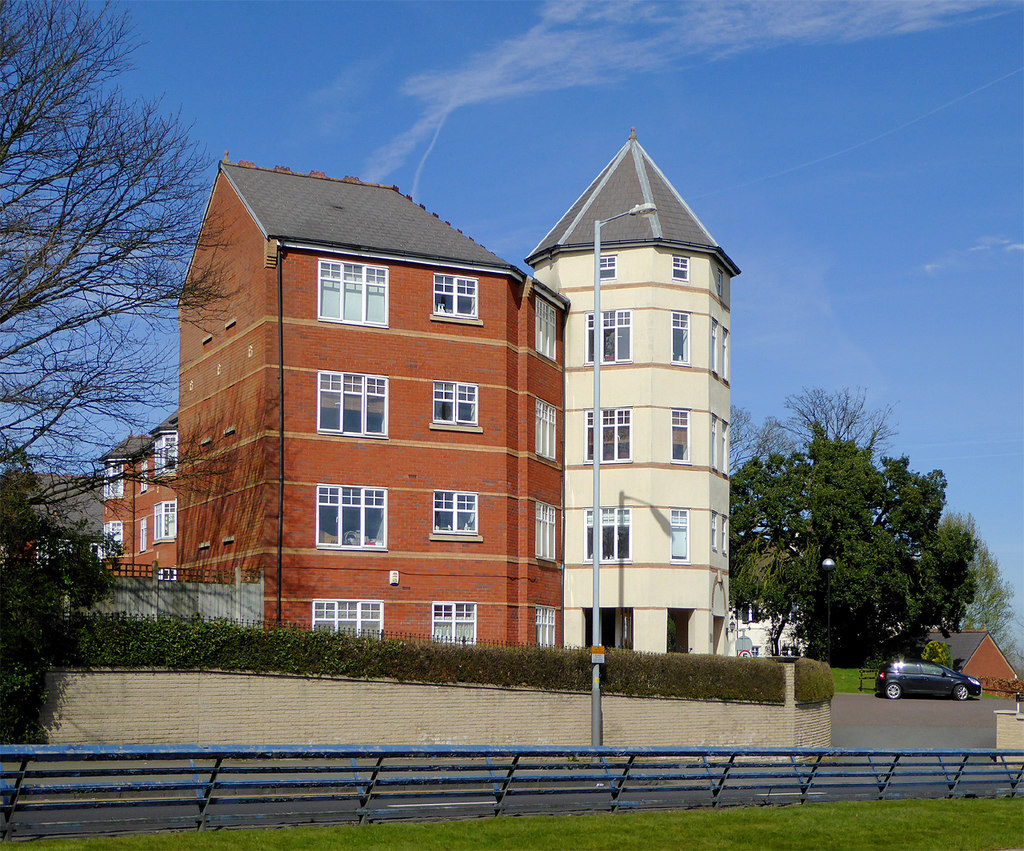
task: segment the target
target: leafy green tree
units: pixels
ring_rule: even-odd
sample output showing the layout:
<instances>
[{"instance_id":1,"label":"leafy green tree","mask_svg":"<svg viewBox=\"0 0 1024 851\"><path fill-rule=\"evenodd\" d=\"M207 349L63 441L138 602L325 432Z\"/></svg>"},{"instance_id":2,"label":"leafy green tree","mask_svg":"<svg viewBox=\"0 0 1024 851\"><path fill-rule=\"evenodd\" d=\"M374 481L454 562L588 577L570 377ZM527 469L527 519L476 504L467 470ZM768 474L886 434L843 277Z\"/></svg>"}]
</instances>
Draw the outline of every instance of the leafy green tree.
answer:
<instances>
[{"instance_id":1,"label":"leafy green tree","mask_svg":"<svg viewBox=\"0 0 1024 851\"><path fill-rule=\"evenodd\" d=\"M926 661L934 662L948 667L952 667L952 659L951 652L948 646L937 641L930 641L924 648L921 654L921 658Z\"/></svg>"},{"instance_id":2,"label":"leafy green tree","mask_svg":"<svg viewBox=\"0 0 1024 851\"><path fill-rule=\"evenodd\" d=\"M997 560L980 536L974 519L971 515L947 514L941 523L952 528L966 531L974 537L976 544L975 553L970 565L970 573L976 587L973 599L967 608L962 626L969 629L987 629L1002 651L1008 658L1019 653L1018 638L1020 631L1019 625L1015 625L1015 614L1013 606L1014 592L1012 585L1004 580Z\"/></svg>"},{"instance_id":3,"label":"leafy green tree","mask_svg":"<svg viewBox=\"0 0 1024 851\"><path fill-rule=\"evenodd\" d=\"M38 741L43 737L37 720L45 697L45 673L74 642L75 613L99 600L111 585L111 575L93 549L94 541L79 527L67 525L32 503L32 496L38 489L38 479L24 461L0 470L0 741L7 743ZM110 558L120 555L112 539L104 543Z\"/></svg>"},{"instance_id":4,"label":"leafy green tree","mask_svg":"<svg viewBox=\"0 0 1024 851\"><path fill-rule=\"evenodd\" d=\"M974 553L974 536L939 523L944 503L945 478L938 470L924 475L910 471L908 458L874 460L871 448L829 437L816 425L806 451L749 460L732 478L730 574L733 604L755 604L770 620L775 637L791 622L810 656L824 659L828 651L828 578L821 568L822 559L831 558L837 565L831 576L831 642L833 663L856 666L869 657L892 653L915 645L933 626L956 628L974 591L967 568Z\"/></svg>"}]
</instances>

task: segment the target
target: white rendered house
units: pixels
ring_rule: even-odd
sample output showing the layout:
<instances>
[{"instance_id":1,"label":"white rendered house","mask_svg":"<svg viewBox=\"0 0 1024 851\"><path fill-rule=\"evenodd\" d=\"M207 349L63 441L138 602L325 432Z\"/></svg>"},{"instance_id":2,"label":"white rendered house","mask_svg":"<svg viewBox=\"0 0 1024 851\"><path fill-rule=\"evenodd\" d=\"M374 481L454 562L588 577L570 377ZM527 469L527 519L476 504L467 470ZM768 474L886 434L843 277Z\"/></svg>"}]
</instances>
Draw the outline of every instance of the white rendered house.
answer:
<instances>
[{"instance_id":1,"label":"white rendered house","mask_svg":"<svg viewBox=\"0 0 1024 851\"><path fill-rule=\"evenodd\" d=\"M653 652L680 651L723 654L735 652L728 628L728 444L731 281L740 272L631 133L630 139L528 257L537 279L571 300L565 333L565 507L564 641L567 646L589 645L592 598L592 569L589 532L593 511L592 463L594 222L622 214L638 204L653 203L658 211L650 217L624 216L602 228L601 295L601 419L598 442L601 453L601 599L603 644Z\"/></svg>"}]
</instances>

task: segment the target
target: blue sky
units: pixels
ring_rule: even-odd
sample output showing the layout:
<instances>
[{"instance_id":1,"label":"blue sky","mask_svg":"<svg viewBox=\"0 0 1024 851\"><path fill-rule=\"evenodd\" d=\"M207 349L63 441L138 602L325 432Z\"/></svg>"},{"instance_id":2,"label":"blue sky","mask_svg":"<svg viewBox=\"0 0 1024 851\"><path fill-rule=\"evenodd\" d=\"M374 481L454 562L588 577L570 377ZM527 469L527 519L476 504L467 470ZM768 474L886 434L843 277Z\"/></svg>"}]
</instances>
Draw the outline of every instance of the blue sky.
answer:
<instances>
[{"instance_id":1,"label":"blue sky","mask_svg":"<svg viewBox=\"0 0 1024 851\"><path fill-rule=\"evenodd\" d=\"M898 432L891 447L919 471L944 470L949 509L972 514L1024 607L1024 5L1018 2L878 0L874 2L617 2L322 3L127 2L141 41L126 88L134 94L159 95L190 124L214 163L228 149L231 158L392 184L521 269L524 258L636 129L640 141L743 272L732 290L733 402L761 418L785 415L783 399L807 386L865 388L871 405L894 405Z\"/></svg>"}]
</instances>

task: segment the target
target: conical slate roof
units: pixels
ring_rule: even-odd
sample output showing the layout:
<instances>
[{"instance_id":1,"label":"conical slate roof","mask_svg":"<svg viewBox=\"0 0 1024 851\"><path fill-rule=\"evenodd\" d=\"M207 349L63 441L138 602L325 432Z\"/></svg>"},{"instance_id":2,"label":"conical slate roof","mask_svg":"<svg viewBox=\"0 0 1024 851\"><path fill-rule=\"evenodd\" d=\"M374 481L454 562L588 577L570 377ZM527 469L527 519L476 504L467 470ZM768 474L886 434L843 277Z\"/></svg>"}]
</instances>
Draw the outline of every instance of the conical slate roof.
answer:
<instances>
[{"instance_id":1,"label":"conical slate roof","mask_svg":"<svg viewBox=\"0 0 1024 851\"><path fill-rule=\"evenodd\" d=\"M661 244L698 249L717 255L734 276L740 271L715 240L637 140L633 132L628 141L525 260L532 266L538 259L564 251L593 249L594 221L611 218L641 203L654 203L658 211L650 216L623 216L601 227L602 246L623 246L649 244Z\"/></svg>"}]
</instances>

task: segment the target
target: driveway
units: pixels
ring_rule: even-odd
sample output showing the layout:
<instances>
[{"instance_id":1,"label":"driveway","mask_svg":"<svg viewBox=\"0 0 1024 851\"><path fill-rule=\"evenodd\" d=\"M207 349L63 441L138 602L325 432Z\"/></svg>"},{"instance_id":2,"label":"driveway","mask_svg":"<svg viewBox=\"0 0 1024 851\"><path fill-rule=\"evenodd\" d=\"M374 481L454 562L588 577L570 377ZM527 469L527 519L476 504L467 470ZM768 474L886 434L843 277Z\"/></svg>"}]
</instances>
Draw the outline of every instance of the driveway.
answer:
<instances>
[{"instance_id":1,"label":"driveway","mask_svg":"<svg viewBox=\"0 0 1024 851\"><path fill-rule=\"evenodd\" d=\"M832 745L836 747L858 747L911 749L924 748L993 748L996 744L995 710L1016 708L1015 700L986 698L961 702L945 699L923 698L904 698L894 701L876 697L871 693L837 694L832 699Z\"/></svg>"}]
</instances>

